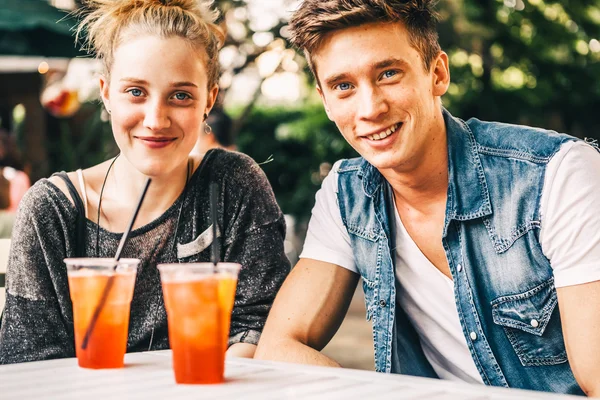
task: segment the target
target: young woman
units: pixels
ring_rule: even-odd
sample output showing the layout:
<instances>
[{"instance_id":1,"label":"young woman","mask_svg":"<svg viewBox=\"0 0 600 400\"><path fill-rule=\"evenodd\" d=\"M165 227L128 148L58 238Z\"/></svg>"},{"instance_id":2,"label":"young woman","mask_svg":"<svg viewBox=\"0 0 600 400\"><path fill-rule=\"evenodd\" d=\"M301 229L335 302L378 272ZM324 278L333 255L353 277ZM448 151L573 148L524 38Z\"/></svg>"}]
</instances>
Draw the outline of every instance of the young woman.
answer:
<instances>
[{"instance_id":1,"label":"young woman","mask_svg":"<svg viewBox=\"0 0 600 400\"><path fill-rule=\"evenodd\" d=\"M221 238L221 259L242 264L232 319L229 352L240 356L252 356L273 299L289 269L283 248L284 220L267 180L257 164L242 154L214 149L198 159L189 155L199 135L205 134L204 122L217 97L218 51L223 39L208 3L197 0L88 0L88 12L78 28L86 30L89 47L103 62L105 69L100 82L102 100L111 117L113 133L120 150L118 157L90 168L38 181L23 199L16 221L6 278L7 298L0 333L0 364L74 356L73 318L64 258L79 255L91 257L113 257L148 176L152 181L122 257L141 258L131 309L127 351L142 351L168 348L167 322L157 263L209 261L212 234L210 229L209 184L216 181L219 188L218 227ZM78 214L85 215L85 240L81 241L77 232Z\"/></svg>"}]
</instances>

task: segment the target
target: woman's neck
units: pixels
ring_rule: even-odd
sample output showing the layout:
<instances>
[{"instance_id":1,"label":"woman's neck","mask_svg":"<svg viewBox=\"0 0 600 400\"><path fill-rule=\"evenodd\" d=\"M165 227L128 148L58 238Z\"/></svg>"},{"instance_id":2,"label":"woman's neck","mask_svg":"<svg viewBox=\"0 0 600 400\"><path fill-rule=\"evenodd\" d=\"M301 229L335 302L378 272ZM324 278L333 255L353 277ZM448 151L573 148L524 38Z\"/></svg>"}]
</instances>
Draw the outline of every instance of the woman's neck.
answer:
<instances>
[{"instance_id":1,"label":"woman's neck","mask_svg":"<svg viewBox=\"0 0 600 400\"><path fill-rule=\"evenodd\" d=\"M101 201L101 212L100 225L114 232L122 231L129 220L136 206L146 181L150 177L143 174L133 167L125 157L119 156L108 173ZM151 176L152 180L133 228L141 227L161 216L176 200L182 193L191 174L192 164L188 162L182 164L169 173L159 176Z\"/></svg>"}]
</instances>

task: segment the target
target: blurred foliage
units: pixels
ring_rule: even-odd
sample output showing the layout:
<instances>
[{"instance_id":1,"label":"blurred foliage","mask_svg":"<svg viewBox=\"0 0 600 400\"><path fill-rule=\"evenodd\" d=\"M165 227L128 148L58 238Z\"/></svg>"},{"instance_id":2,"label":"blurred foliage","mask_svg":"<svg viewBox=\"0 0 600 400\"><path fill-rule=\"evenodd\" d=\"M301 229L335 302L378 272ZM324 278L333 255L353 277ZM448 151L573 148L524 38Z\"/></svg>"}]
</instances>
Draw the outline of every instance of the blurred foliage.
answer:
<instances>
[{"instance_id":1,"label":"blurred foliage","mask_svg":"<svg viewBox=\"0 0 600 400\"><path fill-rule=\"evenodd\" d=\"M99 106L99 102L84 103L76 115L68 119L61 119L48 115L48 127L47 150L49 154L49 171L73 171L79 168L84 169L100 163L116 155L119 150L114 140L111 128L107 120L106 111Z\"/></svg>"},{"instance_id":2,"label":"blurred foliage","mask_svg":"<svg viewBox=\"0 0 600 400\"><path fill-rule=\"evenodd\" d=\"M443 104L455 115L467 119L471 117L537 126L556 130L582 137L600 138L600 119L595 117L600 101L600 0L441 0L438 7L441 18L439 31L442 48L449 54L452 82ZM239 148L260 163L272 156L273 161L262 164L283 211L305 222L314 203L314 195L326 170L322 164L355 155L315 99L294 106L267 108L261 105L260 84L251 102L245 107L227 110L234 116ZM281 0L279 13L272 14L267 23L257 24L256 14L278 2L253 0L250 5L245 0L217 0L215 4L223 10L222 24L227 27L228 35L224 53L222 88L226 92L236 75L253 68L261 55L282 44L287 35L286 22L293 0ZM89 126L75 125L80 132L73 141L67 134L55 138L50 159L56 161L53 170L68 169L91 165L113 154L112 135L106 124L101 124L98 110ZM293 63L281 63L272 71L293 70ZM293 61L300 64L298 73L306 72L301 56L297 55Z\"/></svg>"},{"instance_id":3,"label":"blurred foliage","mask_svg":"<svg viewBox=\"0 0 600 400\"><path fill-rule=\"evenodd\" d=\"M441 0L438 6L441 18L439 30L441 47L449 54L452 80L450 89L443 99L445 105L454 115L466 119L471 117L543 127L582 137L600 138L600 120L596 116L600 101L600 0L565 0L561 1L525 0ZM332 163L340 158L355 156L354 152L346 143L333 123L328 120L321 105L311 103L304 108L292 109L254 110L240 133L240 149L260 161L273 154L276 161L263 166L273 186L282 209L302 220L306 220L314 203L314 195L320 184L318 176L322 161Z\"/></svg>"},{"instance_id":4,"label":"blurred foliage","mask_svg":"<svg viewBox=\"0 0 600 400\"><path fill-rule=\"evenodd\" d=\"M272 185L278 201L284 213L294 215L299 222L305 222L308 218L314 202L314 196L328 170L326 162L330 165L339 159L353 157L357 155L350 147L334 125L327 117L321 104L313 102L298 108L254 108L248 119L249 123L244 126L240 132L238 139L239 150L253 157L262 167ZM271 158L273 161L263 162Z\"/></svg>"},{"instance_id":5,"label":"blurred foliage","mask_svg":"<svg viewBox=\"0 0 600 400\"><path fill-rule=\"evenodd\" d=\"M452 85L443 100L451 112L463 118L476 117L481 119L524 124L557 130L581 137L600 138L600 121L595 115L600 105L600 0L571 0L555 1L533 0L453 0L439 2L441 15L440 42L450 59Z\"/></svg>"}]
</instances>

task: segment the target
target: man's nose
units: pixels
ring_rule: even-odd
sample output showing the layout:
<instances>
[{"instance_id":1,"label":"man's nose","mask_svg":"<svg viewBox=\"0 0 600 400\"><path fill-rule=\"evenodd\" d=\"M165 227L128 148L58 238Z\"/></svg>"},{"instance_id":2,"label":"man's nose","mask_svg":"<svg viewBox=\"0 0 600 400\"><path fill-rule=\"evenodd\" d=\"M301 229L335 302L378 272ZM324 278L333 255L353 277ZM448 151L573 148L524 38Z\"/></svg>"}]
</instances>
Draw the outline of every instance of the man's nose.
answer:
<instances>
[{"instance_id":1,"label":"man's nose","mask_svg":"<svg viewBox=\"0 0 600 400\"><path fill-rule=\"evenodd\" d=\"M387 100L379 88L371 86L367 87L363 87L360 92L359 97L360 99L358 107L358 115L361 120L376 120L384 114L388 112L389 109Z\"/></svg>"}]
</instances>

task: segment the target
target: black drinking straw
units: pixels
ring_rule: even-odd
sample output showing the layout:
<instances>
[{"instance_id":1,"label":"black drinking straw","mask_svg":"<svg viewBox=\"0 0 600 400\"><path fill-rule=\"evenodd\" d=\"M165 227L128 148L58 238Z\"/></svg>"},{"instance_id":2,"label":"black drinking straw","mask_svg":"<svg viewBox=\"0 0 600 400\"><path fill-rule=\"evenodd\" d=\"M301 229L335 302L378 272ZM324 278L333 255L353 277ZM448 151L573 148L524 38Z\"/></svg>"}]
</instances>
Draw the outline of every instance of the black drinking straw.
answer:
<instances>
[{"instance_id":1,"label":"black drinking straw","mask_svg":"<svg viewBox=\"0 0 600 400\"><path fill-rule=\"evenodd\" d=\"M100 299L94 311L83 340L81 347L84 351L86 349L91 335L104 305L108 297L110 290L114 283L115 275L111 275L108 280ZM151 178L148 178L144 186L133 215L127 228L123 234L114 258L115 264L113 268L116 271L117 263L120 260L122 251L128 239L131 230L134 224L149 186L151 182Z\"/></svg>"},{"instance_id":2,"label":"black drinking straw","mask_svg":"<svg viewBox=\"0 0 600 400\"><path fill-rule=\"evenodd\" d=\"M213 182L209 186L210 198L210 212L211 216L212 226L213 239L211 247L211 261L214 265L215 269L219 260L219 242L217 226L217 213L218 191L218 187L217 183Z\"/></svg>"}]
</instances>

